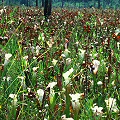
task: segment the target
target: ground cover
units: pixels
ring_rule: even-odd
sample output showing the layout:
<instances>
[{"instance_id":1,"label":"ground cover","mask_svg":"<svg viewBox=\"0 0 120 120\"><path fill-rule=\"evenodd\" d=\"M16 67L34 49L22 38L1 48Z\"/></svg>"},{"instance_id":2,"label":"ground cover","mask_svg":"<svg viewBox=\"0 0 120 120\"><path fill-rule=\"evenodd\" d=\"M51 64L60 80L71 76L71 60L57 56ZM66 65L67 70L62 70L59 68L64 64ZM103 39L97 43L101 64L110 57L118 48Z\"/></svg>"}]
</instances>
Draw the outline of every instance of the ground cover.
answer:
<instances>
[{"instance_id":1,"label":"ground cover","mask_svg":"<svg viewBox=\"0 0 120 120\"><path fill-rule=\"evenodd\" d=\"M77 9L69 9L53 8L51 16L45 21L43 13L43 9L34 8L32 7L28 8L24 7L11 7L1 8L0 13L0 114L0 119L21 120L28 119L35 120L46 120L44 119L56 120L65 119L65 117L77 120L91 120L112 119L119 120L120 118L120 79L120 14L120 10L105 9L107 10L93 8Z\"/></svg>"}]
</instances>

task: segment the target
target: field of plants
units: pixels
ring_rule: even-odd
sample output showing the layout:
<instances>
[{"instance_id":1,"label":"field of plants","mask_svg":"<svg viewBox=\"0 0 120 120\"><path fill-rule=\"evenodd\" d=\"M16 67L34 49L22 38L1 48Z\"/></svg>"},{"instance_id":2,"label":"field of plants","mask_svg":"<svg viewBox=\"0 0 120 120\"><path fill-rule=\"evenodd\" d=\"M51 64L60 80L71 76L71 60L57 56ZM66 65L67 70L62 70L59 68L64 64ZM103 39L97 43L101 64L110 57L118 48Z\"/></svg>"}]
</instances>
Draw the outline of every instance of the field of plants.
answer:
<instances>
[{"instance_id":1,"label":"field of plants","mask_svg":"<svg viewBox=\"0 0 120 120\"><path fill-rule=\"evenodd\" d=\"M120 46L120 10L87 8L81 9L72 9L52 8L52 14L46 21L44 17L43 9L40 9L32 7L10 7L0 8L0 120L72 120L120 120Z\"/></svg>"}]
</instances>

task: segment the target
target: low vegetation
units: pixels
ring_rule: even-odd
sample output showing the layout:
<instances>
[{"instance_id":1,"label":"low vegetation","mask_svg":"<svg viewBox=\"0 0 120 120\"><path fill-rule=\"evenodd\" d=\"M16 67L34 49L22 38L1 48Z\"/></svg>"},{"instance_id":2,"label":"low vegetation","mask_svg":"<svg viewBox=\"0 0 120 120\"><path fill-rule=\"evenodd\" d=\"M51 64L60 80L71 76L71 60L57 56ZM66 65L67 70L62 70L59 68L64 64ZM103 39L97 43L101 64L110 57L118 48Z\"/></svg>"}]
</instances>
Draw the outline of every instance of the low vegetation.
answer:
<instances>
[{"instance_id":1,"label":"low vegetation","mask_svg":"<svg viewBox=\"0 0 120 120\"><path fill-rule=\"evenodd\" d=\"M120 55L120 10L105 9L107 10L93 8L77 9L69 9L53 8L51 16L46 21L43 14L43 10L32 7L28 8L24 7L9 7L1 8L0 13L0 119L3 120L40 120L65 120L67 117L76 120L102 120L110 119L120 120Z\"/></svg>"}]
</instances>

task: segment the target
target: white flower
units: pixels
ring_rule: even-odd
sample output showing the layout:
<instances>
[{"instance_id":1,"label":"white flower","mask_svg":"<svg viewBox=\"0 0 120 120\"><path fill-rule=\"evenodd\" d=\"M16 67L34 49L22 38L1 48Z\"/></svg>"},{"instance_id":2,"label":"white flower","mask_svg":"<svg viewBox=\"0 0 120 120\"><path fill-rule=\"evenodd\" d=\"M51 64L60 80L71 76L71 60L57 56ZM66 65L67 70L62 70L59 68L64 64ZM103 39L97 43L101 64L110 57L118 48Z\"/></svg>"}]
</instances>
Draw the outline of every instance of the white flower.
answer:
<instances>
[{"instance_id":1,"label":"white flower","mask_svg":"<svg viewBox=\"0 0 120 120\"><path fill-rule=\"evenodd\" d=\"M66 118L66 115L62 115L61 118L61 120L75 120L72 118Z\"/></svg>"},{"instance_id":2,"label":"white flower","mask_svg":"<svg viewBox=\"0 0 120 120\"><path fill-rule=\"evenodd\" d=\"M67 57L69 55L70 51L67 49L66 48L63 54Z\"/></svg>"},{"instance_id":3,"label":"white flower","mask_svg":"<svg viewBox=\"0 0 120 120\"><path fill-rule=\"evenodd\" d=\"M48 45L50 49L52 47L54 43L54 39L50 38L50 40L46 42Z\"/></svg>"},{"instance_id":4,"label":"white flower","mask_svg":"<svg viewBox=\"0 0 120 120\"><path fill-rule=\"evenodd\" d=\"M10 94L9 97L13 99L14 98L16 94Z\"/></svg>"},{"instance_id":5,"label":"white flower","mask_svg":"<svg viewBox=\"0 0 120 120\"><path fill-rule=\"evenodd\" d=\"M69 94L72 99L71 100L73 109L77 111L79 111L80 107L80 101L79 100L84 93L78 94L80 93L75 93L77 94Z\"/></svg>"},{"instance_id":6,"label":"white flower","mask_svg":"<svg viewBox=\"0 0 120 120\"><path fill-rule=\"evenodd\" d=\"M115 79L114 82L113 80L111 84L114 86L115 84Z\"/></svg>"},{"instance_id":7,"label":"white flower","mask_svg":"<svg viewBox=\"0 0 120 120\"><path fill-rule=\"evenodd\" d=\"M102 113L103 107L99 107L95 105L97 104L95 104L94 103L93 108L90 108L94 111L92 112L95 113L97 115L101 115L103 112Z\"/></svg>"},{"instance_id":8,"label":"white flower","mask_svg":"<svg viewBox=\"0 0 120 120\"><path fill-rule=\"evenodd\" d=\"M78 101L82 94L83 96L83 93L80 94L78 93L74 94L69 94L72 99L72 101Z\"/></svg>"},{"instance_id":9,"label":"white flower","mask_svg":"<svg viewBox=\"0 0 120 120\"><path fill-rule=\"evenodd\" d=\"M5 59L8 60L12 57L12 54L8 53L9 54L5 54Z\"/></svg>"},{"instance_id":10,"label":"white flower","mask_svg":"<svg viewBox=\"0 0 120 120\"><path fill-rule=\"evenodd\" d=\"M34 53L35 47L33 46L31 46L31 52Z\"/></svg>"},{"instance_id":11,"label":"white flower","mask_svg":"<svg viewBox=\"0 0 120 120\"><path fill-rule=\"evenodd\" d=\"M61 54L61 57L65 58L66 57L65 54Z\"/></svg>"},{"instance_id":12,"label":"white flower","mask_svg":"<svg viewBox=\"0 0 120 120\"><path fill-rule=\"evenodd\" d=\"M33 58L34 60L38 58L34 56Z\"/></svg>"},{"instance_id":13,"label":"white flower","mask_svg":"<svg viewBox=\"0 0 120 120\"><path fill-rule=\"evenodd\" d=\"M8 83L11 79L11 77L7 76L9 77L3 77L3 81L6 81L6 79Z\"/></svg>"},{"instance_id":14,"label":"white flower","mask_svg":"<svg viewBox=\"0 0 120 120\"><path fill-rule=\"evenodd\" d=\"M66 25L66 23L68 22L64 21L64 25Z\"/></svg>"},{"instance_id":15,"label":"white flower","mask_svg":"<svg viewBox=\"0 0 120 120\"><path fill-rule=\"evenodd\" d=\"M3 11L7 9L2 9L0 11L0 15L1 15L5 12Z\"/></svg>"},{"instance_id":16,"label":"white flower","mask_svg":"<svg viewBox=\"0 0 120 120\"><path fill-rule=\"evenodd\" d=\"M72 101L72 106L74 110L79 111L80 107L80 101L78 100L76 101Z\"/></svg>"},{"instance_id":17,"label":"white flower","mask_svg":"<svg viewBox=\"0 0 120 120\"><path fill-rule=\"evenodd\" d=\"M93 69L94 67L93 73L96 74L98 70L100 63L100 61L96 60L94 60L92 61L93 65Z\"/></svg>"},{"instance_id":18,"label":"white flower","mask_svg":"<svg viewBox=\"0 0 120 120\"><path fill-rule=\"evenodd\" d=\"M99 20L101 24L102 26L104 22L104 20L99 18Z\"/></svg>"},{"instance_id":19,"label":"white flower","mask_svg":"<svg viewBox=\"0 0 120 120\"><path fill-rule=\"evenodd\" d=\"M45 104L46 109L48 107L50 106L47 104Z\"/></svg>"},{"instance_id":20,"label":"white flower","mask_svg":"<svg viewBox=\"0 0 120 120\"><path fill-rule=\"evenodd\" d=\"M73 68L69 69L66 73L63 73L63 75L64 79L68 78L71 73L73 72Z\"/></svg>"},{"instance_id":21,"label":"white flower","mask_svg":"<svg viewBox=\"0 0 120 120\"><path fill-rule=\"evenodd\" d=\"M79 49L79 54L81 58L84 58L85 50L81 49Z\"/></svg>"},{"instance_id":22,"label":"white flower","mask_svg":"<svg viewBox=\"0 0 120 120\"><path fill-rule=\"evenodd\" d=\"M120 48L120 42L117 42L117 47L119 51Z\"/></svg>"},{"instance_id":23,"label":"white flower","mask_svg":"<svg viewBox=\"0 0 120 120\"><path fill-rule=\"evenodd\" d=\"M5 58L4 65L5 67L9 62L9 60L12 56L12 54L8 53L9 54L5 54Z\"/></svg>"},{"instance_id":24,"label":"white flower","mask_svg":"<svg viewBox=\"0 0 120 120\"><path fill-rule=\"evenodd\" d=\"M93 60L92 62L95 67L98 67L100 65L100 61L96 60Z\"/></svg>"},{"instance_id":25,"label":"white flower","mask_svg":"<svg viewBox=\"0 0 120 120\"><path fill-rule=\"evenodd\" d=\"M43 89L40 89L38 90L37 91L38 96L39 98L41 104L43 99L44 94L44 90Z\"/></svg>"},{"instance_id":26,"label":"white flower","mask_svg":"<svg viewBox=\"0 0 120 120\"><path fill-rule=\"evenodd\" d=\"M36 55L40 54L39 53L40 48L38 44L36 47Z\"/></svg>"},{"instance_id":27,"label":"white flower","mask_svg":"<svg viewBox=\"0 0 120 120\"><path fill-rule=\"evenodd\" d=\"M51 82L51 84L50 82L46 88L54 89L53 88L56 84L57 86L57 82Z\"/></svg>"},{"instance_id":28,"label":"white flower","mask_svg":"<svg viewBox=\"0 0 120 120\"><path fill-rule=\"evenodd\" d=\"M51 82L51 84L50 82L46 88L48 89L49 87L50 91L49 97L50 99L50 103L51 105L54 101L55 93L53 89L54 86L57 85L57 82Z\"/></svg>"},{"instance_id":29,"label":"white flower","mask_svg":"<svg viewBox=\"0 0 120 120\"><path fill-rule=\"evenodd\" d=\"M66 65L70 65L72 61L72 59L71 58L67 58L66 61Z\"/></svg>"},{"instance_id":30,"label":"white flower","mask_svg":"<svg viewBox=\"0 0 120 120\"><path fill-rule=\"evenodd\" d=\"M52 104L54 101L55 93L53 89L50 89L50 92L49 96L50 100L50 104Z\"/></svg>"},{"instance_id":31,"label":"white flower","mask_svg":"<svg viewBox=\"0 0 120 120\"><path fill-rule=\"evenodd\" d=\"M6 77L3 77L3 81L7 80L6 79Z\"/></svg>"},{"instance_id":32,"label":"white flower","mask_svg":"<svg viewBox=\"0 0 120 120\"><path fill-rule=\"evenodd\" d=\"M102 85L103 83L100 81L97 82L98 85Z\"/></svg>"},{"instance_id":33,"label":"white flower","mask_svg":"<svg viewBox=\"0 0 120 120\"><path fill-rule=\"evenodd\" d=\"M54 66L55 66L58 60L53 59L52 62Z\"/></svg>"},{"instance_id":34,"label":"white flower","mask_svg":"<svg viewBox=\"0 0 120 120\"><path fill-rule=\"evenodd\" d=\"M78 40L75 44L78 46L79 44Z\"/></svg>"},{"instance_id":35,"label":"white flower","mask_svg":"<svg viewBox=\"0 0 120 120\"><path fill-rule=\"evenodd\" d=\"M32 68L35 73L37 71L39 67L34 67Z\"/></svg>"},{"instance_id":36,"label":"white flower","mask_svg":"<svg viewBox=\"0 0 120 120\"><path fill-rule=\"evenodd\" d=\"M28 55L27 55L23 57L24 60L28 60Z\"/></svg>"},{"instance_id":37,"label":"white flower","mask_svg":"<svg viewBox=\"0 0 120 120\"><path fill-rule=\"evenodd\" d=\"M24 89L26 87L25 80L25 76L18 76L19 79L21 79L20 83L21 81L21 85Z\"/></svg>"},{"instance_id":38,"label":"white flower","mask_svg":"<svg viewBox=\"0 0 120 120\"><path fill-rule=\"evenodd\" d=\"M15 105L17 104L17 94L11 94L8 96L14 100L12 101L14 106Z\"/></svg>"},{"instance_id":39,"label":"white flower","mask_svg":"<svg viewBox=\"0 0 120 120\"><path fill-rule=\"evenodd\" d=\"M116 99L112 98L107 99L109 100L105 100L106 104L108 109L112 111L117 112L118 110L116 103Z\"/></svg>"},{"instance_id":40,"label":"white flower","mask_svg":"<svg viewBox=\"0 0 120 120\"><path fill-rule=\"evenodd\" d=\"M11 77L7 77L7 81L10 81Z\"/></svg>"},{"instance_id":41,"label":"white flower","mask_svg":"<svg viewBox=\"0 0 120 120\"><path fill-rule=\"evenodd\" d=\"M63 76L65 80L65 85L67 85L69 83L70 79L69 75L73 72L73 68L69 69L66 73L63 73Z\"/></svg>"},{"instance_id":42,"label":"white flower","mask_svg":"<svg viewBox=\"0 0 120 120\"><path fill-rule=\"evenodd\" d=\"M49 20L51 19L47 19L47 22L51 21Z\"/></svg>"},{"instance_id":43,"label":"white flower","mask_svg":"<svg viewBox=\"0 0 120 120\"><path fill-rule=\"evenodd\" d=\"M28 92L31 92L31 88L27 87L29 88L27 88Z\"/></svg>"},{"instance_id":44,"label":"white flower","mask_svg":"<svg viewBox=\"0 0 120 120\"><path fill-rule=\"evenodd\" d=\"M24 80L25 78L25 76L18 76L19 79Z\"/></svg>"},{"instance_id":45,"label":"white flower","mask_svg":"<svg viewBox=\"0 0 120 120\"><path fill-rule=\"evenodd\" d=\"M43 19L41 22L41 26L44 22L44 21Z\"/></svg>"},{"instance_id":46,"label":"white flower","mask_svg":"<svg viewBox=\"0 0 120 120\"><path fill-rule=\"evenodd\" d=\"M45 118L44 118L44 120L49 120Z\"/></svg>"},{"instance_id":47,"label":"white flower","mask_svg":"<svg viewBox=\"0 0 120 120\"><path fill-rule=\"evenodd\" d=\"M50 92L49 96L50 100L50 104L52 104L54 101L55 93L53 89L54 86L57 85L57 82L51 82L51 84L50 82L46 88L48 88L46 89L50 88Z\"/></svg>"}]
</instances>

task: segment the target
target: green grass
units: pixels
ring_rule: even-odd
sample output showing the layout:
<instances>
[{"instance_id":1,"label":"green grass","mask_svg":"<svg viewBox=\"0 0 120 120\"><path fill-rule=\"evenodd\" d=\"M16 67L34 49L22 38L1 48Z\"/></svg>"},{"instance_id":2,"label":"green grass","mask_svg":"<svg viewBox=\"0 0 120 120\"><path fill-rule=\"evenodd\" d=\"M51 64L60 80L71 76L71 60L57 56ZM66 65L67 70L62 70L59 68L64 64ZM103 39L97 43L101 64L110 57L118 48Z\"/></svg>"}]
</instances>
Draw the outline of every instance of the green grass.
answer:
<instances>
[{"instance_id":1,"label":"green grass","mask_svg":"<svg viewBox=\"0 0 120 120\"><path fill-rule=\"evenodd\" d=\"M120 49L118 46L120 43L120 32L116 34L115 30L120 29L119 20L120 11L118 10L107 9L107 10L88 8L79 10L61 9L62 8L53 9L52 13L47 22L44 20L43 11L42 9L32 8L6 7L6 12L0 15L1 20L0 23L0 119L3 120L19 120L42 120L46 119L55 120L60 120L61 116L65 114L67 118L71 117L75 120L103 120L110 119L120 120L120 89L120 55L119 57ZM75 94L77 93L82 93L81 97L75 101L79 105L78 109L72 104L74 104L69 94ZM93 66L93 60L98 60L100 64L95 75L93 70L91 70ZM107 107L105 100L108 100L110 97L117 101L112 101L112 106ZM9 59L8 64L4 65L5 57L7 53L13 54ZM104 109L98 113L98 111L94 112L92 109L95 103L97 107L101 107ZM38 89L43 89L44 95L41 101L37 92ZM46 87L52 82L56 82L55 86L50 88ZM54 66L53 59L58 60ZM8 95L15 94L13 98ZM97 84L101 80L101 85ZM66 73L65 78L62 74ZM32 69L37 66L36 70ZM71 72L71 67L74 70ZM65 50L68 49L68 52Z\"/></svg>"}]
</instances>

